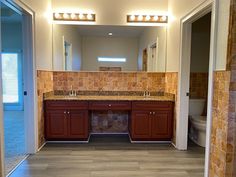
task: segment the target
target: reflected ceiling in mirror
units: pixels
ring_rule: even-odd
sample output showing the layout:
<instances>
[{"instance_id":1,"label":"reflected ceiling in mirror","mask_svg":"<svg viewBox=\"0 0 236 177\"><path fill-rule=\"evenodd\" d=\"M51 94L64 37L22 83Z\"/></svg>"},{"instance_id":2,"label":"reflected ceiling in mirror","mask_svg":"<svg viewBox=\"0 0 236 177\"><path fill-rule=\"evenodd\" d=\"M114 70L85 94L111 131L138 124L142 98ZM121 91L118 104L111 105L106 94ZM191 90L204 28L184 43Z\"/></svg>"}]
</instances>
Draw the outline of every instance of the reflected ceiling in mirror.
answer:
<instances>
[{"instance_id":1,"label":"reflected ceiling in mirror","mask_svg":"<svg viewBox=\"0 0 236 177\"><path fill-rule=\"evenodd\" d=\"M165 72L166 64L166 27L124 26L104 26L88 25L90 26L82 25L71 25L53 24L53 64L54 70L61 71L59 70L74 71L138 71L161 72Z\"/></svg>"}]
</instances>

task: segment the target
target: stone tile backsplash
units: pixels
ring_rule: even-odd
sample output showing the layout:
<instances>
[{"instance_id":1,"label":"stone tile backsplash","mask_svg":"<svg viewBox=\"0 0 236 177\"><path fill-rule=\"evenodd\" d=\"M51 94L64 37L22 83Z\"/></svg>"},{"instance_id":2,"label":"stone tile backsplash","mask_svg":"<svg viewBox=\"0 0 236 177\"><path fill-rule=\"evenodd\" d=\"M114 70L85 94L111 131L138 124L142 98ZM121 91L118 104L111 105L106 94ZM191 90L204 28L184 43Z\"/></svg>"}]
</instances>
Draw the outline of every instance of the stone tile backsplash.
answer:
<instances>
[{"instance_id":1,"label":"stone tile backsplash","mask_svg":"<svg viewBox=\"0 0 236 177\"><path fill-rule=\"evenodd\" d=\"M74 90L81 91L142 91L146 90L150 91L163 92L165 91L165 73L155 73L133 72L53 72L54 82L54 90L70 90L72 85Z\"/></svg>"},{"instance_id":2,"label":"stone tile backsplash","mask_svg":"<svg viewBox=\"0 0 236 177\"><path fill-rule=\"evenodd\" d=\"M44 110L43 99L44 93L50 92L53 91L53 72L49 71L37 71L37 85L38 103L38 148L42 146L43 145L45 141L44 136Z\"/></svg>"},{"instance_id":3,"label":"stone tile backsplash","mask_svg":"<svg viewBox=\"0 0 236 177\"><path fill-rule=\"evenodd\" d=\"M128 133L128 112L122 111L93 111L91 118L91 133Z\"/></svg>"},{"instance_id":4,"label":"stone tile backsplash","mask_svg":"<svg viewBox=\"0 0 236 177\"><path fill-rule=\"evenodd\" d=\"M191 73L190 76L190 98L202 98L207 99L208 87L208 73Z\"/></svg>"}]
</instances>

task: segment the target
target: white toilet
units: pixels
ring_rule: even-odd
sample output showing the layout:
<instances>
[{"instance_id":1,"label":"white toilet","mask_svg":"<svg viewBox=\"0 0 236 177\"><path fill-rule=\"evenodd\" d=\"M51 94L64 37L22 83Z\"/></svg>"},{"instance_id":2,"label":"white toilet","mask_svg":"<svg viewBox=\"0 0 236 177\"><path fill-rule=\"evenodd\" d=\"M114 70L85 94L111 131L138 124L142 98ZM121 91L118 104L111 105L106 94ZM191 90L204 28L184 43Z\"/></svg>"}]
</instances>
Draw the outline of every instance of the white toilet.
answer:
<instances>
[{"instance_id":1,"label":"white toilet","mask_svg":"<svg viewBox=\"0 0 236 177\"><path fill-rule=\"evenodd\" d=\"M206 137L206 116L201 116L203 112L206 101L207 100L201 99L190 99L189 104L189 113L190 125L189 136L191 140L200 146L205 147Z\"/></svg>"}]
</instances>

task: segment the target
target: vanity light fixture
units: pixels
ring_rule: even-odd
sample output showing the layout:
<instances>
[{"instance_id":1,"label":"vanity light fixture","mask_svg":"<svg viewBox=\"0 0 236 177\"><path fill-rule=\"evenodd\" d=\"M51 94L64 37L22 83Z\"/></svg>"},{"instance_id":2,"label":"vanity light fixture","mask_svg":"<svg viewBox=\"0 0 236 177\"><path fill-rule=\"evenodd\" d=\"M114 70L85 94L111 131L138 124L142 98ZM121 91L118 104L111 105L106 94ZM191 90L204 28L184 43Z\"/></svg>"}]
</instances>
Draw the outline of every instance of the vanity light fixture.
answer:
<instances>
[{"instance_id":1,"label":"vanity light fixture","mask_svg":"<svg viewBox=\"0 0 236 177\"><path fill-rule=\"evenodd\" d=\"M96 16L95 14L87 13L88 14L82 13L53 13L53 19L56 21L74 21L95 22L96 20Z\"/></svg>"},{"instance_id":2,"label":"vanity light fixture","mask_svg":"<svg viewBox=\"0 0 236 177\"><path fill-rule=\"evenodd\" d=\"M168 16L166 15L127 15L127 22L130 23L168 23Z\"/></svg>"}]
</instances>

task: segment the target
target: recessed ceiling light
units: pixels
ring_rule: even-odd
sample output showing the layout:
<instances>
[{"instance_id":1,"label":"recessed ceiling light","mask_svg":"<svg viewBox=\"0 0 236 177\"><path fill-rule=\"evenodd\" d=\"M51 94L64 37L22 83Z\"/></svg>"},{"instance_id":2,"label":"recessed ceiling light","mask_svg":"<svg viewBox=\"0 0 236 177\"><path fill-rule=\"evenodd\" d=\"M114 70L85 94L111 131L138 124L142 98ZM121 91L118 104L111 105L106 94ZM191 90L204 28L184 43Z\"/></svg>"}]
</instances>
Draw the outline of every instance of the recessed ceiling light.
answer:
<instances>
[{"instance_id":1,"label":"recessed ceiling light","mask_svg":"<svg viewBox=\"0 0 236 177\"><path fill-rule=\"evenodd\" d=\"M110 36L112 36L114 34L111 32L107 34Z\"/></svg>"}]
</instances>

